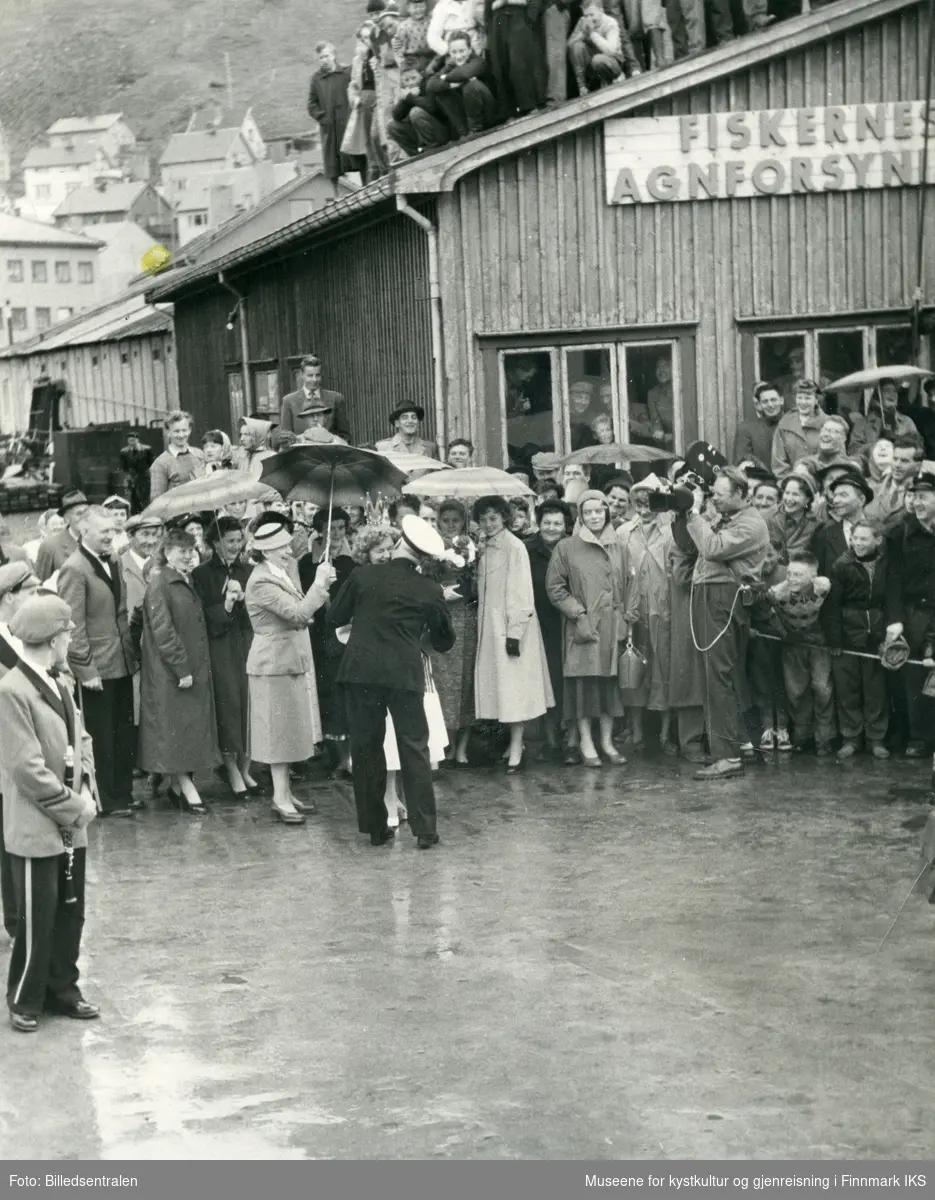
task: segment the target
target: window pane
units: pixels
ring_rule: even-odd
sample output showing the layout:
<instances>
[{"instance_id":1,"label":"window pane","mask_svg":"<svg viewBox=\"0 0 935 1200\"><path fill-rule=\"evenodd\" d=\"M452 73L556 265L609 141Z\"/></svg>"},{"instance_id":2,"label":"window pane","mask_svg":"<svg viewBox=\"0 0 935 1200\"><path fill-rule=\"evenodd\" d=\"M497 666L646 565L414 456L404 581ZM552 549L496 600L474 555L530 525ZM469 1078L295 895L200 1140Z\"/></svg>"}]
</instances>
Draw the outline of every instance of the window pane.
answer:
<instances>
[{"instance_id":1,"label":"window pane","mask_svg":"<svg viewBox=\"0 0 935 1200\"><path fill-rule=\"evenodd\" d=\"M47 330L51 324L51 310L47 307L41 307L36 309L35 314L37 331L41 332Z\"/></svg>"},{"instance_id":2,"label":"window pane","mask_svg":"<svg viewBox=\"0 0 935 1200\"><path fill-rule=\"evenodd\" d=\"M912 351L912 332L910 326L885 326L877 329L876 334L876 360L878 366L909 365L913 364Z\"/></svg>"},{"instance_id":3,"label":"window pane","mask_svg":"<svg viewBox=\"0 0 935 1200\"><path fill-rule=\"evenodd\" d=\"M59 307L56 311L56 321L62 321L68 319L73 315L73 309L70 307Z\"/></svg>"},{"instance_id":4,"label":"window pane","mask_svg":"<svg viewBox=\"0 0 935 1200\"><path fill-rule=\"evenodd\" d=\"M228 388L232 427L236 428L237 423L241 417L246 415L243 376L239 370L228 374Z\"/></svg>"},{"instance_id":5,"label":"window pane","mask_svg":"<svg viewBox=\"0 0 935 1200\"><path fill-rule=\"evenodd\" d=\"M278 414L280 409L278 381L278 372L267 370L255 370L253 375L254 383L254 401L257 411L266 414Z\"/></svg>"},{"instance_id":6,"label":"window pane","mask_svg":"<svg viewBox=\"0 0 935 1200\"><path fill-rule=\"evenodd\" d=\"M626 347L627 390L629 427L625 439L634 444L658 446L663 449L672 449L675 445L674 346L668 345Z\"/></svg>"},{"instance_id":7,"label":"window pane","mask_svg":"<svg viewBox=\"0 0 935 1200\"><path fill-rule=\"evenodd\" d=\"M31 268L32 282L37 283L46 283L48 278L47 271L47 265L46 261L36 260L31 263Z\"/></svg>"},{"instance_id":8,"label":"window pane","mask_svg":"<svg viewBox=\"0 0 935 1200\"><path fill-rule=\"evenodd\" d=\"M56 282L61 283L71 283L71 266L69 262L60 262L55 263L55 270Z\"/></svg>"},{"instance_id":9,"label":"window pane","mask_svg":"<svg viewBox=\"0 0 935 1200\"><path fill-rule=\"evenodd\" d=\"M26 308L17 307L10 310L10 315L12 327L15 331L25 331L27 328L27 312Z\"/></svg>"},{"instance_id":10,"label":"window pane","mask_svg":"<svg viewBox=\"0 0 935 1200\"><path fill-rule=\"evenodd\" d=\"M89 284L93 283L93 264L90 262L78 262L78 280L79 284Z\"/></svg>"},{"instance_id":11,"label":"window pane","mask_svg":"<svg viewBox=\"0 0 935 1200\"><path fill-rule=\"evenodd\" d=\"M865 367L863 334L861 330L821 331L817 335L819 382L823 387L846 375L861 370ZM828 411L842 414L860 410L862 403L862 392L856 391L826 396L824 406Z\"/></svg>"},{"instance_id":12,"label":"window pane","mask_svg":"<svg viewBox=\"0 0 935 1200\"><path fill-rule=\"evenodd\" d=\"M613 388L611 370L611 352L609 348L566 350L565 357L568 394L566 400L570 432L570 442L572 451L603 442L612 442L615 438L613 411Z\"/></svg>"},{"instance_id":13,"label":"window pane","mask_svg":"<svg viewBox=\"0 0 935 1200\"><path fill-rule=\"evenodd\" d=\"M786 408L791 408L796 382L805 377L805 334L786 334L775 336L762 336L757 339L759 361L758 380L775 384L783 396Z\"/></svg>"},{"instance_id":14,"label":"window pane","mask_svg":"<svg viewBox=\"0 0 935 1200\"><path fill-rule=\"evenodd\" d=\"M551 357L548 352L518 353L504 354L503 363L505 383L504 405L505 409L509 466L528 466L532 456L539 451L555 451L553 417Z\"/></svg>"},{"instance_id":15,"label":"window pane","mask_svg":"<svg viewBox=\"0 0 935 1200\"><path fill-rule=\"evenodd\" d=\"M7 264L8 271L7 276L9 282L23 282L23 261L11 259Z\"/></svg>"}]
</instances>

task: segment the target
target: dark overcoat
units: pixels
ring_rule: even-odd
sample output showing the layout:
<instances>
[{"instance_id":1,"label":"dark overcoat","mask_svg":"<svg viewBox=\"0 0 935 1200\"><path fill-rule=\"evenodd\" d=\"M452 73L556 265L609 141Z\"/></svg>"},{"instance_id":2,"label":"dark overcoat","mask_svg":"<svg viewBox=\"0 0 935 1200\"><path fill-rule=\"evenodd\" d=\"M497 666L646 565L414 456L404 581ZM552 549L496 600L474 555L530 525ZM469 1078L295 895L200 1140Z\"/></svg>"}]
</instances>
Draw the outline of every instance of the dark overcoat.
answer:
<instances>
[{"instance_id":1,"label":"dark overcoat","mask_svg":"<svg viewBox=\"0 0 935 1200\"><path fill-rule=\"evenodd\" d=\"M148 773L179 774L212 767L220 763L206 619L201 601L191 584L179 573L165 566L149 580L144 598L143 617L140 732L140 767ZM193 678L192 688L180 690L179 681L190 674Z\"/></svg>"},{"instance_id":2,"label":"dark overcoat","mask_svg":"<svg viewBox=\"0 0 935 1200\"><path fill-rule=\"evenodd\" d=\"M350 114L350 107L347 93L351 77L349 68L339 64L333 71L326 73L320 69L311 78L308 99L308 114L319 124L322 155L322 172L327 179L337 179L347 170L346 157L342 156L340 148Z\"/></svg>"},{"instance_id":3,"label":"dark overcoat","mask_svg":"<svg viewBox=\"0 0 935 1200\"><path fill-rule=\"evenodd\" d=\"M229 566L216 556L192 571L192 582L204 608L216 712L219 749L224 753L245 755L248 748L248 689L246 663L253 636L253 632L244 601L235 604L229 614L225 608L224 591L228 578L234 579L245 590L253 567L239 558Z\"/></svg>"}]
</instances>

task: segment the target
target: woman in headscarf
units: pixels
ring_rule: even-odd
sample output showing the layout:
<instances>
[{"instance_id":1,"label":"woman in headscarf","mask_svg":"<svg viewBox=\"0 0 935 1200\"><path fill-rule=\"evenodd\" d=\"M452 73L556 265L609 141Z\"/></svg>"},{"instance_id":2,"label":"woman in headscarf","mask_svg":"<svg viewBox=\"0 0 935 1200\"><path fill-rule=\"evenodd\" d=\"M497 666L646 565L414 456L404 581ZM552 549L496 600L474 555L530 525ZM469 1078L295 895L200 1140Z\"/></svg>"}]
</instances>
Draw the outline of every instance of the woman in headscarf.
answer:
<instances>
[{"instance_id":1,"label":"woman in headscarf","mask_svg":"<svg viewBox=\"0 0 935 1200\"><path fill-rule=\"evenodd\" d=\"M241 418L239 428L239 446L233 451L232 460L235 467L246 472L257 480L261 478L264 460L270 457L275 453L271 446L272 423L258 418ZM245 520L251 520L261 509L254 500L245 505Z\"/></svg>"},{"instance_id":2,"label":"woman in headscarf","mask_svg":"<svg viewBox=\"0 0 935 1200\"><path fill-rule=\"evenodd\" d=\"M618 530L618 537L625 550L629 573L628 603L636 620L630 630L634 644L647 660L647 667L640 688L622 691L622 700L630 717L633 749L640 749L644 741L643 716L646 709L661 713L660 744L667 753L676 753L676 748L670 737L670 718L668 696L671 649L670 567L669 561L672 545L671 514L653 512L650 508L650 494L663 489L660 481L653 475L633 485L629 496L634 518Z\"/></svg>"},{"instance_id":3,"label":"woman in headscarf","mask_svg":"<svg viewBox=\"0 0 935 1200\"><path fill-rule=\"evenodd\" d=\"M573 535L557 545L546 575L547 596L564 617L563 634L564 714L577 721L582 762L589 767L601 767L601 760L593 739L593 720L598 719L600 729L600 748L608 764L621 765L626 762L613 745L613 721L624 714L617 674L621 643L627 638L628 588L627 557L611 521L607 497L591 488L578 499L578 521Z\"/></svg>"},{"instance_id":4,"label":"woman in headscarf","mask_svg":"<svg viewBox=\"0 0 935 1200\"><path fill-rule=\"evenodd\" d=\"M253 634L244 601L246 585L253 567L242 557L245 541L242 524L232 517L220 516L209 524L207 537L214 550L213 558L194 569L192 576L193 585L203 604L206 621L214 691L218 742L231 791L238 800L259 787L251 776L249 760L248 693L246 665Z\"/></svg>"},{"instance_id":5,"label":"woman in headscarf","mask_svg":"<svg viewBox=\"0 0 935 1200\"><path fill-rule=\"evenodd\" d=\"M323 739L329 752L331 770L346 778L349 774L349 735L343 689L336 679L344 648L327 622L327 609L356 565L346 534L349 518L345 510L337 508L331 510L331 533L330 560L335 572L335 581L329 586L327 602L316 612L309 628L315 669ZM314 535L309 552L298 560L298 569L302 591L308 591L315 581L317 568L324 556L329 514L328 509L318 509L312 520Z\"/></svg>"},{"instance_id":6,"label":"woman in headscarf","mask_svg":"<svg viewBox=\"0 0 935 1200\"><path fill-rule=\"evenodd\" d=\"M437 508L437 526L447 548L466 560L464 567L458 568L449 563L440 563L437 577L443 588L456 638L454 647L446 654L431 655L433 674L448 733L451 756L445 763L456 768L468 766L467 754L471 728L474 721L474 682L477 642L476 548L468 532L469 517L464 505L456 500L445 500Z\"/></svg>"},{"instance_id":7,"label":"woman in headscarf","mask_svg":"<svg viewBox=\"0 0 935 1200\"><path fill-rule=\"evenodd\" d=\"M548 568L557 545L570 534L574 526L574 516L570 507L559 500L545 500L536 509L537 532L525 544L530 563L535 608L545 650L554 702L547 712L545 721L547 741L543 755L544 759L556 759L562 752L563 693L564 689L562 615L549 599L546 584ZM579 761L577 749L570 745L566 753L566 765L574 765Z\"/></svg>"},{"instance_id":8,"label":"woman in headscarf","mask_svg":"<svg viewBox=\"0 0 935 1200\"><path fill-rule=\"evenodd\" d=\"M233 467L232 458L233 450L230 439L227 434L220 430L208 430L203 437L203 447L206 475L211 474L219 470L229 469Z\"/></svg>"},{"instance_id":9,"label":"woman in headscarf","mask_svg":"<svg viewBox=\"0 0 935 1200\"><path fill-rule=\"evenodd\" d=\"M495 720L510 727L510 742L506 771L516 775L524 766L524 724L539 718L554 704L545 652L535 608L529 559L522 542L508 530L512 510L506 500L498 496L487 496L474 503L473 516L484 538L484 550L478 566L478 645L475 675L475 710L478 720Z\"/></svg>"},{"instance_id":10,"label":"woman in headscarf","mask_svg":"<svg viewBox=\"0 0 935 1200\"><path fill-rule=\"evenodd\" d=\"M253 526L252 549L259 560L246 585L245 600L254 635L247 661L250 708L250 743L252 759L269 765L273 783L273 811L284 824L295 825L304 823L307 806L296 801L290 789L290 764L304 762L312 757L322 736L312 653L307 630L317 612L324 606L336 574L332 565L322 562L317 568L312 586L303 594L293 581L290 570L294 565L291 549L292 536L291 521L280 513L264 513Z\"/></svg>"},{"instance_id":11,"label":"woman in headscarf","mask_svg":"<svg viewBox=\"0 0 935 1200\"><path fill-rule=\"evenodd\" d=\"M208 636L203 605L192 584L192 572L197 562L194 538L182 529L169 529L158 555L161 566L151 574L143 599L140 746L140 768L149 775L170 776L169 796L183 811L200 816L205 810L192 777L195 771L212 768L220 762Z\"/></svg>"}]
</instances>

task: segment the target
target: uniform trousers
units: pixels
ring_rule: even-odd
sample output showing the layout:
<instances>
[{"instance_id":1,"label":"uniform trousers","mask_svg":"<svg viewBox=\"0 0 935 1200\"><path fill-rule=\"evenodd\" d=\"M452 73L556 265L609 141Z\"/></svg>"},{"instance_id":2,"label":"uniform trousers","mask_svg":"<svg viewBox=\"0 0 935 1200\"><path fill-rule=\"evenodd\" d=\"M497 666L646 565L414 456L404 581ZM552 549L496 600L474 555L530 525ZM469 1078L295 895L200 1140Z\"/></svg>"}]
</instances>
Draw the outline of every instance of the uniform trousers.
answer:
<instances>
[{"instance_id":1,"label":"uniform trousers","mask_svg":"<svg viewBox=\"0 0 935 1200\"><path fill-rule=\"evenodd\" d=\"M835 736L836 730L834 703L834 691L830 651L824 646L784 645L782 649L783 675L793 729L793 742L798 747L813 737L821 744L827 744Z\"/></svg>"},{"instance_id":2,"label":"uniform trousers","mask_svg":"<svg viewBox=\"0 0 935 1200\"><path fill-rule=\"evenodd\" d=\"M863 734L868 743L882 742L887 733L889 719L886 672L879 661L856 658L845 653L831 661L839 729L843 738L854 742Z\"/></svg>"},{"instance_id":3,"label":"uniform trousers","mask_svg":"<svg viewBox=\"0 0 935 1200\"><path fill-rule=\"evenodd\" d=\"M131 798L137 743L137 736L134 724L133 678L129 675L121 679L102 681L102 691L96 691L82 688L81 697L85 725L93 743L97 782L102 811L106 812L127 807Z\"/></svg>"},{"instance_id":4,"label":"uniform trousers","mask_svg":"<svg viewBox=\"0 0 935 1200\"><path fill-rule=\"evenodd\" d=\"M77 903L65 904L65 854L42 858L25 858L15 855L10 856L17 911L16 928L8 975L7 1002L11 1012L38 1017L50 1000L60 1006L73 1006L82 999L78 983L78 963L84 919L86 850L82 848L74 851L73 877Z\"/></svg>"},{"instance_id":5,"label":"uniform trousers","mask_svg":"<svg viewBox=\"0 0 935 1200\"><path fill-rule=\"evenodd\" d=\"M387 814L384 802L387 771L383 745L386 732L386 713L392 715L400 761L400 769L411 831L415 837L433 837L436 831L436 809L429 746L429 735L422 692L356 683L344 683L353 772L353 780L359 832L378 833L387 827Z\"/></svg>"},{"instance_id":6,"label":"uniform trousers","mask_svg":"<svg viewBox=\"0 0 935 1200\"><path fill-rule=\"evenodd\" d=\"M734 605L737 588L736 583L699 583L692 588L691 609L695 638L700 647L710 647L702 656L705 692L703 697L710 754L715 761L740 757L740 747L748 741L742 713L748 708L745 663L749 618L739 599Z\"/></svg>"},{"instance_id":7,"label":"uniform trousers","mask_svg":"<svg viewBox=\"0 0 935 1200\"><path fill-rule=\"evenodd\" d=\"M2 797L0 797L0 897L2 897L2 912L4 929L11 938L15 936L16 922L16 904L10 856L5 847L3 831L3 814Z\"/></svg>"}]
</instances>

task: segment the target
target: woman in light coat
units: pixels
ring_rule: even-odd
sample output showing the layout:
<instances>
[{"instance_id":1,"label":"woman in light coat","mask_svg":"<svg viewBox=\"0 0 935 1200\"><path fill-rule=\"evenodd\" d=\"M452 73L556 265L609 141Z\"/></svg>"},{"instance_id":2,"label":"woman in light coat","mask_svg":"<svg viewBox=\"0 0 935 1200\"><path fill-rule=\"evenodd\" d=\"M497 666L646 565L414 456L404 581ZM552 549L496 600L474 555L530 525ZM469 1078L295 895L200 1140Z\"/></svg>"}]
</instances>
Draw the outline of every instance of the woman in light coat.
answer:
<instances>
[{"instance_id":1,"label":"woman in light coat","mask_svg":"<svg viewBox=\"0 0 935 1200\"><path fill-rule=\"evenodd\" d=\"M552 557L546 579L546 589L550 600L564 617L563 671L565 679L563 715L578 722L581 755L584 766L599 767L602 763L593 740L592 722L597 717L600 727L600 749L611 766L626 763L612 743L614 719L625 713L618 684L618 658L628 633L628 577L626 553L611 522L607 497L593 489L584 492L578 502L578 522L572 536L559 543Z\"/></svg>"},{"instance_id":2,"label":"woman in light coat","mask_svg":"<svg viewBox=\"0 0 935 1200\"><path fill-rule=\"evenodd\" d=\"M794 411L786 412L776 426L772 446L772 471L778 480L790 474L799 460L818 453L820 432L827 415L821 408L822 395L818 385L808 380L801 380L796 383Z\"/></svg>"},{"instance_id":3,"label":"woman in light coat","mask_svg":"<svg viewBox=\"0 0 935 1200\"><path fill-rule=\"evenodd\" d=\"M316 612L324 606L336 574L330 563L320 563L313 583L304 597L289 573L293 563L291 520L271 511L260 516L253 530L252 549L260 561L251 574L245 590L246 609L254 632L246 666L249 687L251 759L269 764L273 783L273 810L284 824L303 824L306 806L297 802L290 789L289 765L309 759L322 737L312 653L308 630Z\"/></svg>"},{"instance_id":4,"label":"woman in light coat","mask_svg":"<svg viewBox=\"0 0 935 1200\"><path fill-rule=\"evenodd\" d=\"M478 642L475 672L475 713L478 720L496 720L511 727L507 774L516 774L523 766L523 736L525 723L541 717L555 703L548 675L548 664L535 609L530 563L524 544L507 529L512 514L508 503L501 497L491 496L478 499L472 513L486 541L478 569Z\"/></svg>"}]
</instances>

